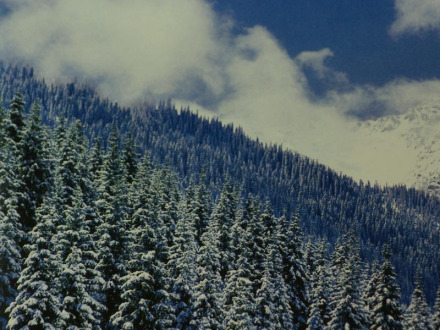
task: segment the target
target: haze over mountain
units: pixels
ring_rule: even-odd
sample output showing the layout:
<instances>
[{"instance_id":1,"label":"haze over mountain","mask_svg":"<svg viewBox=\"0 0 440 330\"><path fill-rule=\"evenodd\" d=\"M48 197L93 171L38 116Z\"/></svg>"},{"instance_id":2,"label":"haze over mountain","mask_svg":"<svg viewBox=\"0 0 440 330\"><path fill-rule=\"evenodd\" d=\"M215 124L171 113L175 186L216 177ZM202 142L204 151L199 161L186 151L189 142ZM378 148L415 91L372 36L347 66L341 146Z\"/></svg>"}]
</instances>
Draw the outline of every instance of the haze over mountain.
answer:
<instances>
[{"instance_id":1,"label":"haze over mountain","mask_svg":"<svg viewBox=\"0 0 440 330\"><path fill-rule=\"evenodd\" d=\"M120 1L2 0L1 5L3 14L0 23L0 56L4 61L32 65L40 76L50 81L68 81L75 79L95 85L102 94L127 105L146 100L172 98L179 106L191 105L193 110L242 126L248 134L261 140L279 143L359 179L377 181L382 184L413 183L414 179L408 179L408 173L415 173L421 147L416 150L400 137L403 133L372 134L360 121L403 113L420 104L440 104L439 58L434 55L439 46L439 2L428 0L413 2L408 0L376 1L366 6L345 1L331 8L320 0L301 2L295 6L282 2L267 7L250 2L216 4L203 0L180 1L174 0L159 1L147 0ZM279 22L290 22L283 34ZM263 12L268 12L267 18L260 20Z\"/></svg>"}]
</instances>

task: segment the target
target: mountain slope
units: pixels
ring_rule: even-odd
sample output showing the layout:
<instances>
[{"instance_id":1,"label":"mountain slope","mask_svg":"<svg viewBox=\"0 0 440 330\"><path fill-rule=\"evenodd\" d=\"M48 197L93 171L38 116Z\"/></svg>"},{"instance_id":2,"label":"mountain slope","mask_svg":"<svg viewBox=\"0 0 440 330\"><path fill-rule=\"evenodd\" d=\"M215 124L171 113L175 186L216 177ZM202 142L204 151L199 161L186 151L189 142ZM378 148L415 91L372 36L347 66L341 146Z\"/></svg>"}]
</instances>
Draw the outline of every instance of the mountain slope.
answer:
<instances>
[{"instance_id":1,"label":"mountain slope","mask_svg":"<svg viewBox=\"0 0 440 330\"><path fill-rule=\"evenodd\" d=\"M129 110L102 98L90 87L73 84L48 86L44 81L36 79L30 70L11 67L0 70L0 92L3 101L7 103L18 89L26 96L27 107L37 99L41 100L44 121L50 124L55 122L59 116L81 120L89 137L102 135L105 140L115 124L123 135L131 130L139 147L149 152L153 160L173 167L181 176L184 184L203 176L217 197L217 188L229 177L243 188L244 194L253 194L262 199L269 198L276 214L291 213L299 208L304 232L312 237L326 236L333 245L343 233L349 230L356 232L361 238L363 261L370 262L378 257L383 243L390 243L394 252L393 262L398 272L404 301L408 302L409 295L413 288L413 281L418 265L423 269L425 285L430 288L436 288L439 282L440 266L439 200L427 196L424 192L402 186L387 188L356 182L348 176L340 175L326 167L306 157L284 150L278 146L268 146L247 137L242 130L215 120L203 119L187 110L177 111L170 102L157 105L143 105ZM430 290L427 297L433 301L435 290Z\"/></svg>"}]
</instances>

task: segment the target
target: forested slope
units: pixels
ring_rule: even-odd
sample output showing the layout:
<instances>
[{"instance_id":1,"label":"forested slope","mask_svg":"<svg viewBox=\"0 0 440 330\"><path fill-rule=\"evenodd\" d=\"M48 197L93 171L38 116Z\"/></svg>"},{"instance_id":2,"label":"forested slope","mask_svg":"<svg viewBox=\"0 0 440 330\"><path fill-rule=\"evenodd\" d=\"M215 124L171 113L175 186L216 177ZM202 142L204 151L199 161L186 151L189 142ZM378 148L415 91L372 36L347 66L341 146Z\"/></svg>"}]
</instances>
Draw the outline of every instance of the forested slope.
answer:
<instances>
[{"instance_id":1,"label":"forested slope","mask_svg":"<svg viewBox=\"0 0 440 330\"><path fill-rule=\"evenodd\" d=\"M215 201L203 177L184 188L182 180L168 167L150 162L148 155L137 154L134 140L128 135L122 141L114 125L103 149L101 136L92 142L85 137L82 124L78 119L68 123L62 117L52 129L41 123L39 103L33 104L29 115L25 115L24 104L20 94L16 94L7 109L0 109L0 327L8 329L344 329L370 329L437 328L440 323L440 289L433 311L427 306L420 270L409 307L402 306L389 246L383 247L383 258L370 263L361 261L359 239L353 230L340 237L331 252L327 240L304 240L300 226L300 215L275 217L268 199L264 203L250 195L244 198L240 188L227 179L223 185L212 186L221 193Z\"/></svg>"},{"instance_id":2,"label":"forested slope","mask_svg":"<svg viewBox=\"0 0 440 330\"><path fill-rule=\"evenodd\" d=\"M69 120L76 118L81 120L89 137L102 136L105 142L114 123L122 135L131 132L139 148L148 151L153 161L167 164L178 172L186 186L193 176L195 181L201 173L215 196L219 196L219 187L229 178L241 185L244 197L251 193L262 198L269 197L274 213L278 216L284 213L289 214L298 209L304 234L314 237L324 236L333 245L340 236L350 229L361 237L361 256L366 262L377 258L383 244L391 243L392 261L397 270L399 283L402 288L404 301L408 303L418 266L422 271L423 284L431 289L427 292L429 301L433 302L435 289L438 285L440 270L440 241L439 226L440 204L438 200L416 190L403 187L381 187L367 183L357 183L348 177L337 173L314 161L274 145L268 146L248 138L241 130L214 120L203 119L187 110L177 111L168 101L156 105L142 105L130 109L100 98L92 88L73 84L61 85L49 85L35 78L31 69L11 67L2 69L0 77L1 100L8 104L16 91L22 92L28 108L37 98L41 101L43 121L54 126L57 117L64 116Z\"/></svg>"}]
</instances>

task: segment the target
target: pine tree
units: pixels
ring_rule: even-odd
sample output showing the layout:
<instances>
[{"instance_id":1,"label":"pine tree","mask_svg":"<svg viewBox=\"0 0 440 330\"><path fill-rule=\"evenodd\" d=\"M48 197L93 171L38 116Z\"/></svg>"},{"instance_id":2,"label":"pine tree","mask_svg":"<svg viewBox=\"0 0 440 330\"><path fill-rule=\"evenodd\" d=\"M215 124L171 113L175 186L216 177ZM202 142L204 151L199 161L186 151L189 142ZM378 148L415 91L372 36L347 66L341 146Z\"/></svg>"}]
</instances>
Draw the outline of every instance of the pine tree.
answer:
<instances>
[{"instance_id":1,"label":"pine tree","mask_svg":"<svg viewBox=\"0 0 440 330\"><path fill-rule=\"evenodd\" d=\"M328 324L330 311L329 304L329 288L328 277L329 279L328 261L326 257L327 249L327 243L322 239L317 246L315 259L316 269L311 275L310 281L311 283L309 317L307 321L307 330L318 329L322 329Z\"/></svg>"},{"instance_id":2,"label":"pine tree","mask_svg":"<svg viewBox=\"0 0 440 330\"><path fill-rule=\"evenodd\" d=\"M283 267L282 274L288 288L289 301L291 310L294 316L294 322L298 329L305 329L308 316L308 306L309 304L306 289L306 284L308 280L304 263L304 257L301 249L302 239L302 235L300 227L300 221L299 214L297 211L292 219L289 223L284 216L278 220L277 231L279 234L278 242L283 262Z\"/></svg>"},{"instance_id":3,"label":"pine tree","mask_svg":"<svg viewBox=\"0 0 440 330\"><path fill-rule=\"evenodd\" d=\"M416 285L411 297L411 301L409 306L404 316L405 316L404 325L406 329L425 329L429 330L431 329L429 308L427 303L423 289L422 282L422 275L420 270L417 272Z\"/></svg>"},{"instance_id":4,"label":"pine tree","mask_svg":"<svg viewBox=\"0 0 440 330\"><path fill-rule=\"evenodd\" d=\"M6 136L7 138L6 129L6 118L7 114L6 109L2 106L2 102L0 98L0 150L4 150L3 149L6 145Z\"/></svg>"},{"instance_id":5,"label":"pine tree","mask_svg":"<svg viewBox=\"0 0 440 330\"><path fill-rule=\"evenodd\" d=\"M7 211L6 215L0 210L0 328L5 328L7 321L7 315L5 312L6 309L15 298L17 295L17 281L19 277L21 269L21 255L17 240L23 235L17 227L19 218L14 204L14 200L7 200L6 205Z\"/></svg>"},{"instance_id":6,"label":"pine tree","mask_svg":"<svg viewBox=\"0 0 440 330\"><path fill-rule=\"evenodd\" d=\"M432 317L432 328L435 330L440 330L440 286L437 291L435 304L434 307L434 311Z\"/></svg>"},{"instance_id":7,"label":"pine tree","mask_svg":"<svg viewBox=\"0 0 440 330\"><path fill-rule=\"evenodd\" d=\"M190 202L189 209L190 207L190 211L196 215L195 222L195 239L199 247L201 244L201 239L202 235L206 232L212 211L212 200L211 195L207 188L205 183L203 182L203 178L201 178L202 182L195 188L194 197Z\"/></svg>"},{"instance_id":8,"label":"pine tree","mask_svg":"<svg viewBox=\"0 0 440 330\"><path fill-rule=\"evenodd\" d=\"M333 267L338 264L340 268L336 273L335 281L335 286L333 289L331 300L331 318L327 328L332 329L366 329L368 325L364 303L361 299L361 268L358 244L354 236L345 236L342 244L337 247L335 255L333 259Z\"/></svg>"},{"instance_id":9,"label":"pine tree","mask_svg":"<svg viewBox=\"0 0 440 330\"><path fill-rule=\"evenodd\" d=\"M402 312L400 308L400 290L396 283L396 275L390 260L391 256L391 251L389 247L385 247L383 254L384 254L384 260L378 278L377 285L374 291L375 291L370 303L371 307L370 312L370 329L403 329L402 320L403 322Z\"/></svg>"},{"instance_id":10,"label":"pine tree","mask_svg":"<svg viewBox=\"0 0 440 330\"><path fill-rule=\"evenodd\" d=\"M136 174L137 169L137 165L138 155L136 151L136 147L131 131L124 141L124 148L122 154L122 163L125 180L130 184L132 183Z\"/></svg>"},{"instance_id":11,"label":"pine tree","mask_svg":"<svg viewBox=\"0 0 440 330\"><path fill-rule=\"evenodd\" d=\"M128 258L126 221L128 216L124 211L126 206L125 200L127 197L122 194L122 172L119 154L118 135L115 127L109 137L108 145L109 149L105 156L103 165L99 173L99 177L97 183L97 196L94 207L96 208L98 219L98 227L96 232L99 263L96 266L96 270L100 272L105 282L103 289L103 299L102 303L108 308L103 314L103 327L109 324L111 316L116 313L118 307L121 303L121 277L126 276L126 262Z\"/></svg>"},{"instance_id":12,"label":"pine tree","mask_svg":"<svg viewBox=\"0 0 440 330\"><path fill-rule=\"evenodd\" d=\"M72 205L62 205L61 219L58 220L57 232L53 237L53 247L62 263L63 267L59 282L64 283L60 288L62 298L67 294L71 296L75 304L87 304L77 302L86 299L88 304L93 307L91 316L84 316L84 320L88 320L94 324L96 320L102 320L102 313L106 308L97 302L102 299L102 288L104 281L100 272L96 268L98 261L98 255L96 246L89 228L89 221L87 221L87 208L84 202L81 189L77 186L72 197ZM74 314L80 312L75 310L76 305L72 305L69 312ZM73 296L72 290L83 290L87 293L86 297L81 291L76 292L77 296ZM78 279L77 287L73 287L75 283L70 283L74 278ZM89 307L85 307L84 312L88 313ZM68 323L80 326L75 320L73 323ZM69 273L73 270L78 273ZM72 316L75 319L79 316Z\"/></svg>"},{"instance_id":13,"label":"pine tree","mask_svg":"<svg viewBox=\"0 0 440 330\"><path fill-rule=\"evenodd\" d=\"M196 275L196 262L197 250L195 238L195 228L194 223L197 216L195 213L189 213L186 206L187 202L183 200L180 204L180 216L177 223L174 244L170 249L170 259L167 266L170 271L170 277L174 279L173 284L172 291L175 296L175 308L177 328L182 329L188 328L192 317L192 307L193 293Z\"/></svg>"},{"instance_id":14,"label":"pine tree","mask_svg":"<svg viewBox=\"0 0 440 330\"><path fill-rule=\"evenodd\" d=\"M62 306L59 300L59 283L54 282L61 268L60 261L56 255L52 251L51 237L56 232L53 216L54 212L53 203L48 202L43 204L41 212L37 213L38 223L31 232L31 239L32 243L29 247L29 255L24 263L23 269L18 280L18 294L13 303L9 306L7 310L10 314L7 329L11 330L16 329L22 329L26 327L33 328L56 329L65 327L65 321L66 315L62 313Z\"/></svg>"},{"instance_id":15,"label":"pine tree","mask_svg":"<svg viewBox=\"0 0 440 330\"><path fill-rule=\"evenodd\" d=\"M129 236L128 248L131 257L127 265L128 273L120 279L121 287L121 296L122 300L116 312L111 318L111 324L119 328L130 329L163 329L168 328L175 322L172 316L174 312L171 306L171 300L167 291L165 280L167 276L164 264L159 259L156 255L156 248L158 244L158 240L155 232L150 225L150 215L145 206L139 205L132 218L129 225Z\"/></svg>"},{"instance_id":16,"label":"pine tree","mask_svg":"<svg viewBox=\"0 0 440 330\"><path fill-rule=\"evenodd\" d=\"M261 286L258 290L256 296L256 315L254 323L257 328L270 329L297 329L298 325L294 323L294 315L291 310L290 299L287 286L282 277L282 258L279 252L277 236L267 248L267 258L265 262L265 268L261 282ZM278 236L276 231L274 235Z\"/></svg>"},{"instance_id":17,"label":"pine tree","mask_svg":"<svg viewBox=\"0 0 440 330\"><path fill-rule=\"evenodd\" d=\"M127 265L127 274L120 279L122 300L116 312L111 317L111 323L119 328L155 328L159 329L171 327L175 323L168 282L169 276L163 260L163 248L167 245L156 225L158 221L155 217L159 213L154 211L154 204L151 184L151 166L146 155L141 163L132 184L130 195L133 200L133 212L128 219L127 228L127 247L129 258Z\"/></svg>"},{"instance_id":18,"label":"pine tree","mask_svg":"<svg viewBox=\"0 0 440 330\"><path fill-rule=\"evenodd\" d=\"M242 216L243 220L240 222L249 222L246 231L245 236L249 238L247 241L247 248L251 255L249 259L252 269L251 280L253 284L253 290L254 296L261 285L261 274L263 274L266 257L266 242L263 234L265 231L263 224L260 220L260 214L261 214L259 201L254 198L249 197L246 201Z\"/></svg>"},{"instance_id":19,"label":"pine tree","mask_svg":"<svg viewBox=\"0 0 440 330\"><path fill-rule=\"evenodd\" d=\"M367 309L370 314L373 310L375 306L374 299L376 295L376 290L379 284L380 277L381 275L380 266L377 261L374 261L372 265L367 265L368 269L365 272L364 283L365 283L364 287L365 287L363 294L363 298L367 305Z\"/></svg>"},{"instance_id":20,"label":"pine tree","mask_svg":"<svg viewBox=\"0 0 440 330\"><path fill-rule=\"evenodd\" d=\"M235 220L237 209L238 201L232 185L228 180L224 185L218 202L212 214L212 220L217 224L219 232L219 244L221 269L220 272L222 279L224 279L232 264L235 257L233 254L231 232L232 226Z\"/></svg>"},{"instance_id":21,"label":"pine tree","mask_svg":"<svg viewBox=\"0 0 440 330\"><path fill-rule=\"evenodd\" d=\"M89 158L89 173L91 180L93 183L97 180L99 176L99 172L102 168L104 160L104 153L102 143L102 139L100 138L96 138L93 142Z\"/></svg>"},{"instance_id":22,"label":"pine tree","mask_svg":"<svg viewBox=\"0 0 440 330\"><path fill-rule=\"evenodd\" d=\"M21 140L24 127L25 127L25 120L24 116L25 110L25 102L23 101L23 97L20 93L16 93L13 98L10 104L10 108L8 112L8 117L5 124L5 129L7 134L7 138L12 142L18 145Z\"/></svg>"},{"instance_id":23,"label":"pine tree","mask_svg":"<svg viewBox=\"0 0 440 330\"><path fill-rule=\"evenodd\" d=\"M197 257L197 280L194 287L193 314L193 318L190 324L197 329L221 329L224 313L222 308L223 304L222 299L222 282L220 272L221 267L220 262L220 252L219 247L220 243L218 237L216 221L211 220L206 232L202 236L202 244Z\"/></svg>"},{"instance_id":24,"label":"pine tree","mask_svg":"<svg viewBox=\"0 0 440 330\"><path fill-rule=\"evenodd\" d=\"M13 225L20 234L10 238L16 242L20 248L21 254L23 251L21 248L28 242L28 236L23 227L22 219L18 213L20 202L24 200L25 198L22 192L23 183L18 174L18 160L15 145L8 143L4 148L0 150L0 212L9 217L9 221L14 221Z\"/></svg>"},{"instance_id":25,"label":"pine tree","mask_svg":"<svg viewBox=\"0 0 440 330\"><path fill-rule=\"evenodd\" d=\"M63 318L68 326L67 328L72 330L77 329L90 329L98 327L101 321L100 316L105 307L93 298L87 289L86 269L82 262L83 257L81 250L73 246L63 265L59 276L60 286L60 293L62 300Z\"/></svg>"},{"instance_id":26,"label":"pine tree","mask_svg":"<svg viewBox=\"0 0 440 330\"><path fill-rule=\"evenodd\" d=\"M161 255L159 256L163 262L168 263L168 250L174 243L174 235L179 212L179 208L178 208L180 197L178 186L178 177L166 167L162 167L157 169L153 172L150 192L152 193L152 207L155 214L152 219L154 229L158 231L158 239L164 244Z\"/></svg>"},{"instance_id":27,"label":"pine tree","mask_svg":"<svg viewBox=\"0 0 440 330\"><path fill-rule=\"evenodd\" d=\"M251 280L252 276L252 268L249 259L251 255L250 251L244 246L247 241L248 237L242 236L239 243L242 251L239 256L233 269L228 274L226 280L225 287L223 291L224 299L225 319L224 323L226 329L248 329L253 328L253 323L255 315L255 298L253 292L253 284Z\"/></svg>"},{"instance_id":28,"label":"pine tree","mask_svg":"<svg viewBox=\"0 0 440 330\"><path fill-rule=\"evenodd\" d=\"M42 203L45 195L49 189L50 181L49 156L45 146L46 137L41 123L40 106L38 102L32 105L30 114L23 131L22 138L19 147L19 170L22 183L22 190L24 198L20 202L20 207L18 211L22 218L22 221L25 229L30 230L36 224L35 219L35 211Z\"/></svg>"}]
</instances>

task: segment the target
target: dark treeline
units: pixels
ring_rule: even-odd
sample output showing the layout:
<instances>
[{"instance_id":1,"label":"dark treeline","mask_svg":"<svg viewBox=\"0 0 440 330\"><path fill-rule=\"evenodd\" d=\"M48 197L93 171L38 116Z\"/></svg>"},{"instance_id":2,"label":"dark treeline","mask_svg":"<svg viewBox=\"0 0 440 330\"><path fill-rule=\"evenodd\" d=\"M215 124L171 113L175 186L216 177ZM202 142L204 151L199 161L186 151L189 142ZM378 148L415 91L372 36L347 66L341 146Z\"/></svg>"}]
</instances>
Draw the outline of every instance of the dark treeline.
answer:
<instances>
[{"instance_id":1,"label":"dark treeline","mask_svg":"<svg viewBox=\"0 0 440 330\"><path fill-rule=\"evenodd\" d=\"M327 239L312 240L305 238L300 227L300 212L275 216L270 200L244 194L240 185L228 179L214 190L219 191L215 199L205 176L191 179L187 185L168 167L150 161L150 156L138 154L134 139L129 133L121 138L115 125L104 144L101 136L89 141L80 121L67 121L61 117L53 129L41 124L40 104L34 104L27 116L21 95L16 94L7 110L1 109L0 134L0 322L8 329L344 329L401 329L405 328L438 329L440 320L440 290L433 310L428 306L420 269L408 309L403 307L389 246L383 247L383 258L373 263L362 262L359 238L353 229L341 236L331 251Z\"/></svg>"}]
</instances>

